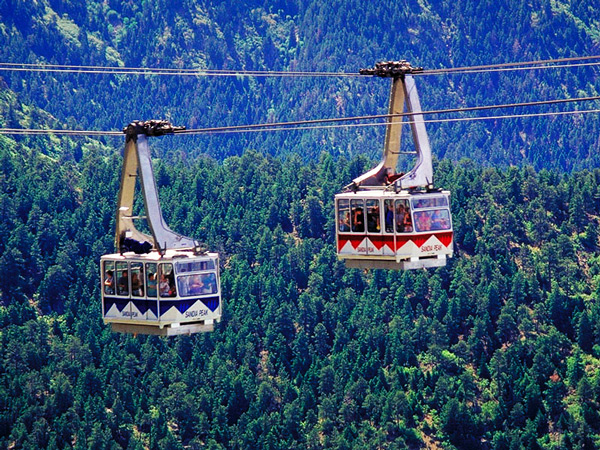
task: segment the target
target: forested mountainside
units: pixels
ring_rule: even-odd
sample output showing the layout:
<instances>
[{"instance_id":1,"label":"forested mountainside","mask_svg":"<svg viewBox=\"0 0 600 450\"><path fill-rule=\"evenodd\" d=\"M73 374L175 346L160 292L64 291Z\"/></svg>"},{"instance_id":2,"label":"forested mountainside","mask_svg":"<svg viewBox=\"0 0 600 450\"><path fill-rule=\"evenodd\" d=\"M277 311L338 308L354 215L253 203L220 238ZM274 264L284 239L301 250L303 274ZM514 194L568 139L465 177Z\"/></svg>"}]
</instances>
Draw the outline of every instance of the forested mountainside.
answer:
<instances>
[{"instance_id":1,"label":"forested mountainside","mask_svg":"<svg viewBox=\"0 0 600 450\"><path fill-rule=\"evenodd\" d=\"M212 334L165 338L113 334L101 321L99 256L112 250L123 137L0 135L0 448L17 449L328 449L591 449L600 447L600 259L598 255L600 214L598 117L591 114L428 125L435 161L436 185L451 190L456 253L445 268L426 271L349 271L335 256L333 195L377 161L383 142L383 127L151 138L160 197L167 221L174 230L204 241L221 256L224 317ZM355 72L380 60L406 59L427 69L594 55L598 51L600 11L588 2L532 1L383 2L333 1L150 1L0 0L0 62L67 65L300 71ZM203 77L111 75L0 70L0 128L61 128L87 130L119 130L134 119L165 118L190 128L386 113L389 83L369 77ZM417 77L424 110L598 95L597 68L587 67Z\"/></svg>"},{"instance_id":2,"label":"forested mountainside","mask_svg":"<svg viewBox=\"0 0 600 450\"><path fill-rule=\"evenodd\" d=\"M335 257L333 194L369 164L363 158L336 161L324 152L318 162L304 164L298 156L281 159L250 152L219 162L206 157L191 161L178 157L157 164L157 178L167 220L174 229L206 241L225 261L222 276L225 316L213 333L168 339L114 334L101 321L98 261L101 254L112 249L113 208L121 158L89 152L80 159L51 159L32 146L2 144L0 151L0 437L1 448L179 449L186 448L312 448L433 448L546 449L597 448L600 444L600 285L600 259L597 255L600 169L567 175L547 170L481 168L468 161L453 163L444 159L436 168L440 184L452 190L456 253L445 268L427 271L347 271ZM154 138L153 146L169 140L185 149L185 137Z\"/></svg>"},{"instance_id":3,"label":"forested mountainside","mask_svg":"<svg viewBox=\"0 0 600 450\"><path fill-rule=\"evenodd\" d=\"M434 69L596 55L600 42L600 9L588 3L547 0L497 2L492 0L422 1L293 0L289 1L238 0L128 1L1 0L0 5L0 60L5 62L165 68L353 72L382 60L408 59L413 65ZM18 94L20 102L52 115L25 119L3 114L4 127L38 126L118 131L132 120L167 119L190 128L365 115L386 112L388 83L369 77L327 77L323 78L146 76L0 71L7 87ZM524 118L504 120L432 124L429 130L435 155L456 160L466 156L480 163L506 166L512 164L569 171L599 166L598 115L580 116ZM425 111L597 95L600 90L596 65L582 67L509 71L421 77L417 80ZM322 151L349 158L359 153L374 159L383 141L383 127L218 136L190 141L187 154L207 153L218 158L240 154L248 148L279 155L299 153L316 161ZM499 110L503 114L557 110L559 107ZM581 103L579 109L596 107Z\"/></svg>"}]
</instances>

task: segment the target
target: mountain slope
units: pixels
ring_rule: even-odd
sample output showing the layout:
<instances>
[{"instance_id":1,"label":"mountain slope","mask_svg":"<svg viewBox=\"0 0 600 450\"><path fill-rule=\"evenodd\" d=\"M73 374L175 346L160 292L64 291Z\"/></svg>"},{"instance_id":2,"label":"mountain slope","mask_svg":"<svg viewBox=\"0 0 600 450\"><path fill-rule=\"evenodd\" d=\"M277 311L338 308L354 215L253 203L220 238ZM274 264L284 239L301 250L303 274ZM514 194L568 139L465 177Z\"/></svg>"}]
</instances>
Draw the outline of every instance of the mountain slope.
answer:
<instances>
[{"instance_id":1,"label":"mountain slope","mask_svg":"<svg viewBox=\"0 0 600 450\"><path fill-rule=\"evenodd\" d=\"M454 67L594 55L598 47L598 9L553 1L537 1L527 5L514 1L499 6L494 2L410 2L365 4L357 1L231 2L184 1L176 6L162 2L56 2L45 0L36 3L6 0L0 9L3 24L2 61L137 67L203 68L214 69L338 71L354 73L380 60L405 59L427 68ZM72 73L2 73L9 87L71 127L117 130L134 119L166 118L190 128L385 113L388 83L370 78L260 78L85 75ZM491 165L530 164L537 168L579 169L598 166L597 115L546 117L429 125L435 154L457 160L465 156ZM588 67L420 77L418 81L424 110L432 110L596 95L598 91L597 69ZM332 154L377 156L383 140L382 127L200 137L186 151L223 157L252 148L274 154L301 153L315 160L323 149ZM531 108L506 111L516 113L549 110Z\"/></svg>"}]
</instances>

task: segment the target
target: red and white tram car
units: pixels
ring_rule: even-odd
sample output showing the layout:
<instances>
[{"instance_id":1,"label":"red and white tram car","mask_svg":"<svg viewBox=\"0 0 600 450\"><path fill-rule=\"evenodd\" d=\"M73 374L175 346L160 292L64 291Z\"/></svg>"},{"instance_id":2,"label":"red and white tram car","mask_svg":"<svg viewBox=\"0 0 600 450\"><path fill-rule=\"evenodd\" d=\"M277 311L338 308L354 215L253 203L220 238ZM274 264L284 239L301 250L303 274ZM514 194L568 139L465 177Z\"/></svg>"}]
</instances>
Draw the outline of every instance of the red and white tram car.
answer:
<instances>
[{"instance_id":1,"label":"red and white tram car","mask_svg":"<svg viewBox=\"0 0 600 450\"><path fill-rule=\"evenodd\" d=\"M414 269L445 266L447 258L453 256L453 232L450 208L450 192L433 188L433 173L430 146L423 119L420 102L412 74L423 69L413 67L405 61L378 63L374 69L360 70L364 74L392 78L388 120L383 159L377 167L357 178L347 187L346 191L335 196L337 255L345 261L348 268ZM416 163L413 169L405 174L395 174L399 152L403 117L408 117L415 146Z\"/></svg>"}]
</instances>

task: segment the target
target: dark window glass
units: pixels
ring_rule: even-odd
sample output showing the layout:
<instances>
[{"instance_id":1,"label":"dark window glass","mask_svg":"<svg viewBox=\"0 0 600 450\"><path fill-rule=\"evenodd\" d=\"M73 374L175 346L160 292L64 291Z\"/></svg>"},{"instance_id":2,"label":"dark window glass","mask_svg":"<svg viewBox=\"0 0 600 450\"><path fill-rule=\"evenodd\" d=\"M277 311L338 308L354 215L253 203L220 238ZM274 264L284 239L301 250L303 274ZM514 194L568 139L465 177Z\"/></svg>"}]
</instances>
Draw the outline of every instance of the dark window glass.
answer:
<instances>
[{"instance_id":1,"label":"dark window glass","mask_svg":"<svg viewBox=\"0 0 600 450\"><path fill-rule=\"evenodd\" d=\"M360 199L361 200L351 200L351 227L353 232L365 232L364 217L365 217L364 212L364 200Z\"/></svg>"},{"instance_id":2,"label":"dark window glass","mask_svg":"<svg viewBox=\"0 0 600 450\"><path fill-rule=\"evenodd\" d=\"M394 209L393 200L387 198L384 202L384 213L385 233L394 233Z\"/></svg>"},{"instance_id":3,"label":"dark window glass","mask_svg":"<svg viewBox=\"0 0 600 450\"><path fill-rule=\"evenodd\" d=\"M379 199L366 199L367 215L367 228L370 233L381 233L381 219L380 214Z\"/></svg>"},{"instance_id":4,"label":"dark window glass","mask_svg":"<svg viewBox=\"0 0 600 450\"><path fill-rule=\"evenodd\" d=\"M115 295L115 280L114 265L114 261L105 261L103 269L103 277L104 295Z\"/></svg>"},{"instance_id":5,"label":"dark window glass","mask_svg":"<svg viewBox=\"0 0 600 450\"><path fill-rule=\"evenodd\" d=\"M349 200L345 199L338 199L338 228L339 232L351 232L350 221L350 209Z\"/></svg>"},{"instance_id":6,"label":"dark window glass","mask_svg":"<svg viewBox=\"0 0 600 450\"><path fill-rule=\"evenodd\" d=\"M161 263L159 267L159 279L158 283L159 289L159 295L162 297L175 297L177 294L175 284L175 280L173 271L173 267L171 263Z\"/></svg>"},{"instance_id":7,"label":"dark window glass","mask_svg":"<svg viewBox=\"0 0 600 450\"><path fill-rule=\"evenodd\" d=\"M157 263L146 263L146 293L147 297L152 297L157 298L157 288L158 284L157 275Z\"/></svg>"},{"instance_id":8,"label":"dark window glass","mask_svg":"<svg viewBox=\"0 0 600 450\"><path fill-rule=\"evenodd\" d=\"M412 221L411 216L409 202L406 198L401 200L396 200L395 205L395 211L396 231L399 233L407 233L413 231Z\"/></svg>"},{"instance_id":9,"label":"dark window glass","mask_svg":"<svg viewBox=\"0 0 600 450\"><path fill-rule=\"evenodd\" d=\"M128 262L116 262L117 282L117 295L128 296L129 294L129 281Z\"/></svg>"},{"instance_id":10,"label":"dark window glass","mask_svg":"<svg viewBox=\"0 0 600 450\"><path fill-rule=\"evenodd\" d=\"M140 297L144 295L144 281L143 262L133 262L130 264L131 276L131 282L132 296Z\"/></svg>"}]
</instances>

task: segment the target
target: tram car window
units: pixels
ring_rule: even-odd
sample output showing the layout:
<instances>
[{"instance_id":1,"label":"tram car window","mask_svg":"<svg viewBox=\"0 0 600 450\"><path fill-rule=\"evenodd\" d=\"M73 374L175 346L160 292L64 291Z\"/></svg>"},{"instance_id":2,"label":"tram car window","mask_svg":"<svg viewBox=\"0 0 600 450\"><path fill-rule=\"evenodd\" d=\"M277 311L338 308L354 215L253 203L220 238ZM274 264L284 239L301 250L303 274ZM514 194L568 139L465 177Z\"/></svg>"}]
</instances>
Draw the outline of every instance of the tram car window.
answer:
<instances>
[{"instance_id":1,"label":"tram car window","mask_svg":"<svg viewBox=\"0 0 600 450\"><path fill-rule=\"evenodd\" d=\"M195 272L207 270L215 270L215 263L212 259L207 261L194 261L176 262L176 270L178 274L182 273L191 272Z\"/></svg>"},{"instance_id":2,"label":"tram car window","mask_svg":"<svg viewBox=\"0 0 600 450\"><path fill-rule=\"evenodd\" d=\"M139 262L132 262L130 265L131 278L131 282L132 296L139 297L144 296L144 282L143 263Z\"/></svg>"},{"instance_id":3,"label":"tram car window","mask_svg":"<svg viewBox=\"0 0 600 450\"><path fill-rule=\"evenodd\" d=\"M366 199L367 215L367 228L370 233L381 233L381 223L379 203L379 199Z\"/></svg>"},{"instance_id":4,"label":"tram car window","mask_svg":"<svg viewBox=\"0 0 600 450\"><path fill-rule=\"evenodd\" d=\"M213 294L217 292L216 281L216 277L214 273L202 274L180 275L177 278L179 293L180 296L185 297Z\"/></svg>"},{"instance_id":5,"label":"tram car window","mask_svg":"<svg viewBox=\"0 0 600 450\"><path fill-rule=\"evenodd\" d=\"M349 200L343 199L338 201L338 227L340 232L351 232L350 221L350 211Z\"/></svg>"},{"instance_id":6,"label":"tram car window","mask_svg":"<svg viewBox=\"0 0 600 450\"><path fill-rule=\"evenodd\" d=\"M411 212L408 199L400 199L395 202L396 211L395 215L396 221L396 231L399 233L408 233L413 231Z\"/></svg>"},{"instance_id":7,"label":"tram car window","mask_svg":"<svg viewBox=\"0 0 600 450\"><path fill-rule=\"evenodd\" d=\"M103 272L104 276L103 280L104 292L105 295L115 295L115 283L114 262L112 261L104 261L104 268Z\"/></svg>"},{"instance_id":8,"label":"tram car window","mask_svg":"<svg viewBox=\"0 0 600 450\"><path fill-rule=\"evenodd\" d=\"M124 296L129 296L129 281L128 262L116 262L117 287L117 295Z\"/></svg>"},{"instance_id":9,"label":"tram car window","mask_svg":"<svg viewBox=\"0 0 600 450\"><path fill-rule=\"evenodd\" d=\"M157 263L146 263L146 277L147 275L146 284L147 288L146 289L146 293L147 297L151 297L156 298L157 296L157 288L158 284L157 275Z\"/></svg>"},{"instance_id":10,"label":"tram car window","mask_svg":"<svg viewBox=\"0 0 600 450\"><path fill-rule=\"evenodd\" d=\"M176 291L174 278L173 271L173 265L170 263L161 263L159 266L159 271L160 275L159 280L159 295L162 297L174 297L177 295Z\"/></svg>"},{"instance_id":11,"label":"tram car window","mask_svg":"<svg viewBox=\"0 0 600 450\"><path fill-rule=\"evenodd\" d=\"M350 201L352 214L351 221L351 228L353 232L365 232L364 219L364 199L354 199Z\"/></svg>"}]
</instances>

